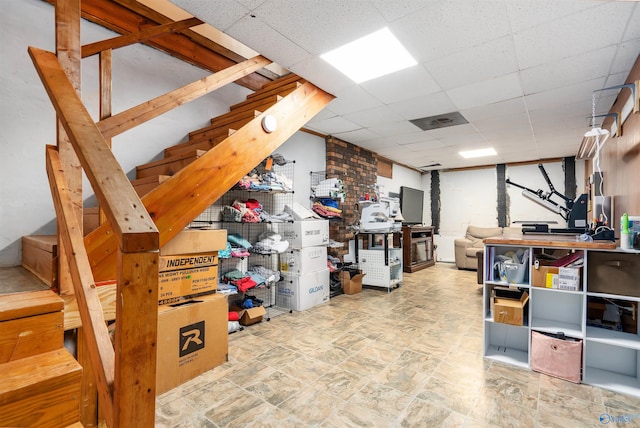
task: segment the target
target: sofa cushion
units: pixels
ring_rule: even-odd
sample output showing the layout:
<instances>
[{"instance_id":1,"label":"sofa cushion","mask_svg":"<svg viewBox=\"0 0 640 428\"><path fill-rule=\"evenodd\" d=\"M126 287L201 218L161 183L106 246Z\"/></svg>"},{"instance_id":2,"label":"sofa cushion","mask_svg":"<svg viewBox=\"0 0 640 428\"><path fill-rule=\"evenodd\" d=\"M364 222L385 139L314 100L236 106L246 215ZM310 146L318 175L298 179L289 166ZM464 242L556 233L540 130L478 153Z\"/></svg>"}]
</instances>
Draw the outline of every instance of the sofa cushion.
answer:
<instances>
[{"instance_id":1,"label":"sofa cushion","mask_svg":"<svg viewBox=\"0 0 640 428\"><path fill-rule=\"evenodd\" d=\"M486 238L493 237L502 235L502 228L498 227L486 227L468 226L465 237L473 242L472 247L479 248L483 247L482 239Z\"/></svg>"},{"instance_id":2,"label":"sofa cushion","mask_svg":"<svg viewBox=\"0 0 640 428\"><path fill-rule=\"evenodd\" d=\"M465 249L465 256L473 258L477 258L477 253L482 251L482 247L478 248L479 247L472 247Z\"/></svg>"}]
</instances>

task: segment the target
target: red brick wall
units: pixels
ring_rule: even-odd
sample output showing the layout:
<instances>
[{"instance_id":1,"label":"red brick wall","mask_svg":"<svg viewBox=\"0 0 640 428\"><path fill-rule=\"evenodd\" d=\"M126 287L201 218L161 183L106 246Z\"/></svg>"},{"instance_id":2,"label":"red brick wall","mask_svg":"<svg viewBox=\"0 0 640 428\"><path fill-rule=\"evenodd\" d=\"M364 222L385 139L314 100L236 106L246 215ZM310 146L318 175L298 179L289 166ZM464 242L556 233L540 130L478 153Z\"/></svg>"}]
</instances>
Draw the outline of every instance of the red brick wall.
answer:
<instances>
[{"instance_id":1,"label":"red brick wall","mask_svg":"<svg viewBox=\"0 0 640 428\"><path fill-rule=\"evenodd\" d=\"M338 249L328 249L331 254L340 258L348 252L348 242L354 235L349 226L359 223L360 214L357 210L356 203L360 198L364 198L367 193L372 197L374 196L375 185L377 181L377 159L373 152L351 144L333 137L326 137L326 178L339 178L343 180L347 199L339 206L342 210L342 221L330 221L330 238L338 242L343 242L345 247Z\"/></svg>"}]
</instances>

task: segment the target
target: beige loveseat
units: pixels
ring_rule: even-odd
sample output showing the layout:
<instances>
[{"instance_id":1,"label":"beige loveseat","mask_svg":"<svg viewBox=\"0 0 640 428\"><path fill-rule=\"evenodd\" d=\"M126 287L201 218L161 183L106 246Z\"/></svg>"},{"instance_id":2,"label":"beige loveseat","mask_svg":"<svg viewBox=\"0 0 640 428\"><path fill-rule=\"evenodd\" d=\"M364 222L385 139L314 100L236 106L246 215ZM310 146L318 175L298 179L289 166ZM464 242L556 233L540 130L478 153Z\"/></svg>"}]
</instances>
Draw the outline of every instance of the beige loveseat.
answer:
<instances>
[{"instance_id":1,"label":"beige loveseat","mask_svg":"<svg viewBox=\"0 0 640 428\"><path fill-rule=\"evenodd\" d=\"M484 248L483 239L490 237L502 236L503 232L503 228L499 227L486 227L468 226L466 231L465 238L454 239L455 257L455 262L458 269L467 269L478 270L478 252L483 252Z\"/></svg>"}]
</instances>

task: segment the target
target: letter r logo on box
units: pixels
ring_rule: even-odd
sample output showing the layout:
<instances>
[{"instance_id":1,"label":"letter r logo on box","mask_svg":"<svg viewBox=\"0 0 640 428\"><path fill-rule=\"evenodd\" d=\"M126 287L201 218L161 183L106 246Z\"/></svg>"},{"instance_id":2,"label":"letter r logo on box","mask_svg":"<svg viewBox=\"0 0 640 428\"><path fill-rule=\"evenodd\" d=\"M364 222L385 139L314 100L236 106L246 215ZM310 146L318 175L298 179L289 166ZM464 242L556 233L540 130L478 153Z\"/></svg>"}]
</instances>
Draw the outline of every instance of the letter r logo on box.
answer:
<instances>
[{"instance_id":1,"label":"letter r logo on box","mask_svg":"<svg viewBox=\"0 0 640 428\"><path fill-rule=\"evenodd\" d=\"M179 347L180 345L179 353L179 357L182 357L205 347L205 320L186 326L180 328Z\"/></svg>"}]
</instances>

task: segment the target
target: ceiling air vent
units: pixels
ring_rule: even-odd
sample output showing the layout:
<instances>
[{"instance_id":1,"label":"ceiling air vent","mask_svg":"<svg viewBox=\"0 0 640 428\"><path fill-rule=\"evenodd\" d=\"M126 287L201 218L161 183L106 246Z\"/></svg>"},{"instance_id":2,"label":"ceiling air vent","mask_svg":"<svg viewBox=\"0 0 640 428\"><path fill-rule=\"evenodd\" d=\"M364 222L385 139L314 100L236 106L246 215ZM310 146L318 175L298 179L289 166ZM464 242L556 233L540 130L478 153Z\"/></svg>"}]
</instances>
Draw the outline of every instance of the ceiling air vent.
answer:
<instances>
[{"instance_id":1,"label":"ceiling air vent","mask_svg":"<svg viewBox=\"0 0 640 428\"><path fill-rule=\"evenodd\" d=\"M459 125L468 123L465 117L459 112L448 113L410 120L410 122L425 131Z\"/></svg>"},{"instance_id":2,"label":"ceiling air vent","mask_svg":"<svg viewBox=\"0 0 640 428\"><path fill-rule=\"evenodd\" d=\"M431 170L438 169L442 166L440 163L435 162L422 166L421 166L417 168L423 171L427 171Z\"/></svg>"}]
</instances>

